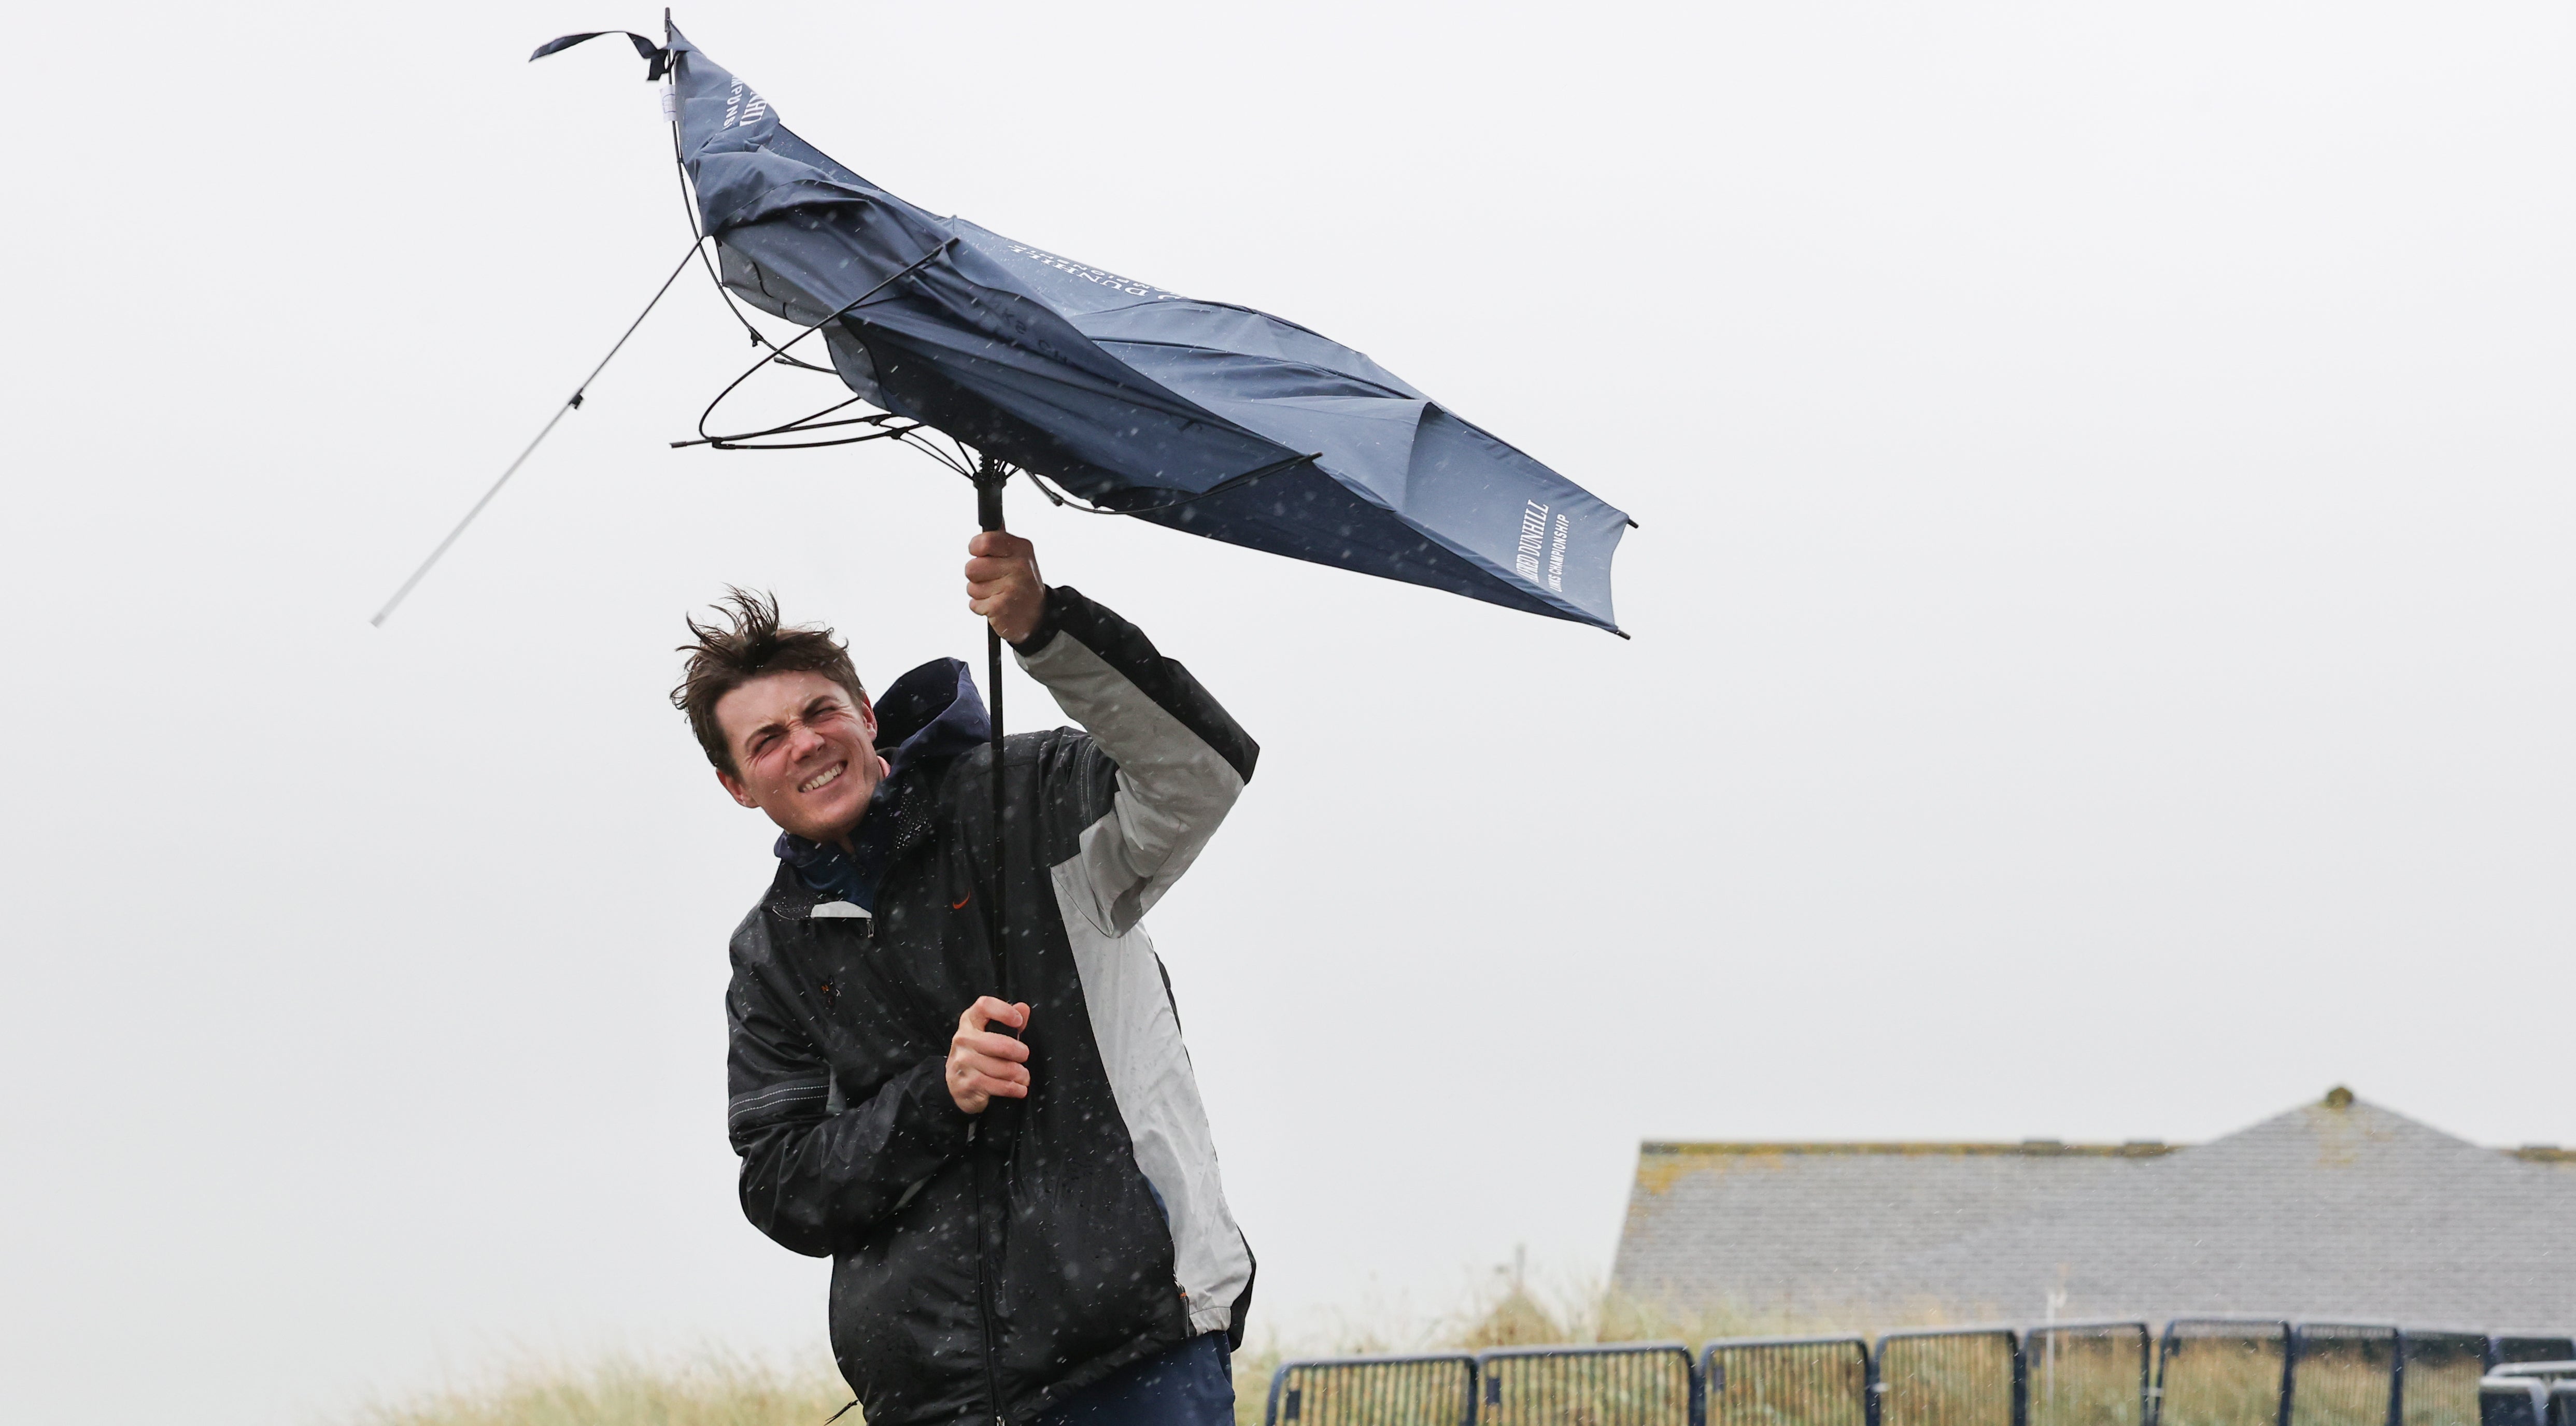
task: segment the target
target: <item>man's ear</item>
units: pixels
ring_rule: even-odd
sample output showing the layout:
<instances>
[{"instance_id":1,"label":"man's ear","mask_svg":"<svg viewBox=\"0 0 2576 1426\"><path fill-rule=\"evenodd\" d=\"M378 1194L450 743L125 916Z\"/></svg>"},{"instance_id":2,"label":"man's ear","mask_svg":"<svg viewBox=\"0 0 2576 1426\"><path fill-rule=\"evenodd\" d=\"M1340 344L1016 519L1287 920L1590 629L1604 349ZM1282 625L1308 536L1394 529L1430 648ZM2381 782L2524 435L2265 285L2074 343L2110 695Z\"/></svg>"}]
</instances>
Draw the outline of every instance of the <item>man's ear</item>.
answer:
<instances>
[{"instance_id":1,"label":"man's ear","mask_svg":"<svg viewBox=\"0 0 2576 1426\"><path fill-rule=\"evenodd\" d=\"M746 808L756 808L760 805L750 796L742 783L731 773L722 769L716 769L715 774L725 791L740 805Z\"/></svg>"},{"instance_id":2,"label":"man's ear","mask_svg":"<svg viewBox=\"0 0 2576 1426\"><path fill-rule=\"evenodd\" d=\"M879 731L879 720L873 709L872 700L863 692L857 697L856 704L872 746Z\"/></svg>"}]
</instances>

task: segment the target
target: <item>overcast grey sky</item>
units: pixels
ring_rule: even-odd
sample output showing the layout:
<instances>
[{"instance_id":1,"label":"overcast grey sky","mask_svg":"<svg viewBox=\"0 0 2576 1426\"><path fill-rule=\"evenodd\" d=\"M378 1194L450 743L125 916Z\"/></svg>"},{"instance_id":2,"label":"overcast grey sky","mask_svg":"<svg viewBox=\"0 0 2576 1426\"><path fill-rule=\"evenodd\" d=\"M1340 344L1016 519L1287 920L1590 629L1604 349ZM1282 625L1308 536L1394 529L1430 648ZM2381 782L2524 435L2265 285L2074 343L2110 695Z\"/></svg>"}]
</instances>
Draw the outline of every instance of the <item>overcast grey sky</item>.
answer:
<instances>
[{"instance_id":1,"label":"overcast grey sky","mask_svg":"<svg viewBox=\"0 0 2576 1426\"><path fill-rule=\"evenodd\" d=\"M2564 1051L2576 714L2571 17L2564 5L920 5L707 3L678 18L818 146L920 204L1183 292L1258 305L1346 340L1639 517L1618 575L1633 640L1017 500L1049 576L1103 598L1189 663L1265 745L1260 775L1207 856L1154 917L1262 1281L1256 1322L1292 1332L1345 1305L1447 1306L1521 1242L1555 1275L1605 1267L1640 1137L2207 1138L2342 1083L2482 1142L2576 1140ZM723 937L768 873L765 826L724 799L664 699L683 612L737 581L844 629L871 680L981 644L957 588L969 492L901 450L750 456L667 449L748 353L702 281L682 288L388 629L365 618L629 320L687 242L653 93L621 46L520 62L559 31L657 24L651 7L551 0L450 6L56 7L17 22L5 288L9 809L0 831L0 1414L16 1419L293 1421L536 1345L815 1342L825 1274L741 1222L721 1127Z\"/></svg>"}]
</instances>

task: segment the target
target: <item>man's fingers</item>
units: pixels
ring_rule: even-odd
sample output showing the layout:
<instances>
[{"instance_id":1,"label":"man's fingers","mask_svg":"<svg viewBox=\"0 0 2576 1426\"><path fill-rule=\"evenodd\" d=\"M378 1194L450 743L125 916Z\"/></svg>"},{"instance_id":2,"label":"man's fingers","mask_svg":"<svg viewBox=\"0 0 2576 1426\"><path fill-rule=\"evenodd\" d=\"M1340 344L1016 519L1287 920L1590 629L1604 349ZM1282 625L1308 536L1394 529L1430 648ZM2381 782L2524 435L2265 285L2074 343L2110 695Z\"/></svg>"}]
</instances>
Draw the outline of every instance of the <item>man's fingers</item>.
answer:
<instances>
[{"instance_id":1,"label":"man's fingers","mask_svg":"<svg viewBox=\"0 0 2576 1426\"><path fill-rule=\"evenodd\" d=\"M974 537L969 544L970 557L963 569L965 577L979 594L990 592L990 587L1005 584L1036 584L1039 579L1032 545L1028 541L1004 532L983 532Z\"/></svg>"},{"instance_id":2,"label":"man's fingers","mask_svg":"<svg viewBox=\"0 0 2576 1426\"><path fill-rule=\"evenodd\" d=\"M988 1031L960 1032L954 1042L959 1048L972 1054L1015 1063L1027 1061L1030 1049L1024 1041Z\"/></svg>"},{"instance_id":3,"label":"man's fingers","mask_svg":"<svg viewBox=\"0 0 2576 1426\"><path fill-rule=\"evenodd\" d=\"M1018 1066L1028 1064L1028 1040L1014 1040L1008 1035L996 1035L990 1030L976 1030L973 1035L958 1035L958 1050L964 1050L971 1055L982 1055L990 1060L1005 1060Z\"/></svg>"},{"instance_id":4,"label":"man's fingers","mask_svg":"<svg viewBox=\"0 0 2576 1426\"><path fill-rule=\"evenodd\" d=\"M1028 1089L1028 1069L1021 1066L1007 1066L1000 1060L958 1060L958 1080L970 1088L993 1092L1002 1089Z\"/></svg>"},{"instance_id":5,"label":"man's fingers","mask_svg":"<svg viewBox=\"0 0 2576 1426\"><path fill-rule=\"evenodd\" d=\"M971 537L968 545L969 555L1010 559L1024 559L1033 553L1033 544L1028 540L1007 531L982 531Z\"/></svg>"},{"instance_id":6,"label":"man's fingers","mask_svg":"<svg viewBox=\"0 0 2576 1426\"><path fill-rule=\"evenodd\" d=\"M990 1092L1002 1087L1025 1087L1029 1082L1025 1071L1009 1066L1017 1073L1003 1073L1001 1067L986 1068L970 1066L960 1069L957 1080L970 1089L981 1092Z\"/></svg>"},{"instance_id":7,"label":"man's fingers","mask_svg":"<svg viewBox=\"0 0 2576 1426\"><path fill-rule=\"evenodd\" d=\"M1026 1086L1033 1082L1027 1067L996 1060L970 1061L968 1073L971 1077L996 1085Z\"/></svg>"},{"instance_id":8,"label":"man's fingers","mask_svg":"<svg viewBox=\"0 0 2576 1426\"><path fill-rule=\"evenodd\" d=\"M1013 641L1025 639L1034 629L1044 600L1044 587L1031 542L1003 531L985 531L969 539L970 557L964 567L970 613L990 621L996 632Z\"/></svg>"},{"instance_id":9,"label":"man's fingers","mask_svg":"<svg viewBox=\"0 0 2576 1426\"><path fill-rule=\"evenodd\" d=\"M979 1066L971 1064L961 1072L960 1079L969 1092L1004 1094L1019 1097L1024 1095L1031 1081L1026 1070L1017 1066Z\"/></svg>"},{"instance_id":10,"label":"man's fingers","mask_svg":"<svg viewBox=\"0 0 2576 1426\"><path fill-rule=\"evenodd\" d=\"M1035 591L1037 586L1034 580L1025 579L995 578L980 580L970 578L966 585L966 591L970 598L987 599L1013 593L1027 594Z\"/></svg>"},{"instance_id":11,"label":"man's fingers","mask_svg":"<svg viewBox=\"0 0 2576 1426\"><path fill-rule=\"evenodd\" d=\"M1032 1073L1025 1063L1030 1053L1028 1045L1008 1032L1025 1028L1032 1012L1027 1003L1006 1003L993 996L981 996L961 1014L958 1032L954 1035L944 1072L952 1098L965 1113L980 1113L991 1098L1025 1099L1029 1093Z\"/></svg>"}]
</instances>

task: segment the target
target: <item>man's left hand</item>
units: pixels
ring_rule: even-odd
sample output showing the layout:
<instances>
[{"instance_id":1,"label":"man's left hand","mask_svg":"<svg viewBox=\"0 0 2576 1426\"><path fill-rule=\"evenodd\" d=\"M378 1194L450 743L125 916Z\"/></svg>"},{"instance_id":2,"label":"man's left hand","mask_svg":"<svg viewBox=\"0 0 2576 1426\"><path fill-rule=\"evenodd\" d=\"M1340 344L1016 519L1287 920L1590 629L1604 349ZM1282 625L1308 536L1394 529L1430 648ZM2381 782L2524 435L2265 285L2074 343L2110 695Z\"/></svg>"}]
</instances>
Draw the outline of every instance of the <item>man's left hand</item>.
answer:
<instances>
[{"instance_id":1,"label":"man's left hand","mask_svg":"<svg viewBox=\"0 0 2576 1426\"><path fill-rule=\"evenodd\" d=\"M1002 531L988 531L977 534L968 545L970 557L965 566L969 610L984 617L1005 642L1019 644L1037 632L1044 608L1045 590L1030 541Z\"/></svg>"}]
</instances>

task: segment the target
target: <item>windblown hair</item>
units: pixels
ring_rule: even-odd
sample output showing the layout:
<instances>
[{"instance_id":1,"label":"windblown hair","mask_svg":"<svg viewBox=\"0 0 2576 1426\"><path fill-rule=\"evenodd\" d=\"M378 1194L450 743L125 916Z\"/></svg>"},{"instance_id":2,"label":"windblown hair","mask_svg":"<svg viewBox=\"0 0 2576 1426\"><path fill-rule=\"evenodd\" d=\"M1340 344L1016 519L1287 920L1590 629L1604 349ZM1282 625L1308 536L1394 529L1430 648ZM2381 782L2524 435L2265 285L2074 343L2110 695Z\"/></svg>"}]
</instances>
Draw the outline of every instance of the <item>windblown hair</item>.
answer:
<instances>
[{"instance_id":1,"label":"windblown hair","mask_svg":"<svg viewBox=\"0 0 2576 1426\"><path fill-rule=\"evenodd\" d=\"M730 691L761 676L789 672L814 672L831 679L864 705L867 695L843 644L828 627L781 625L776 598L728 586L728 595L716 605L727 621L723 626L689 617L686 623L695 640L676 651L689 655L682 681L671 692L672 703L687 716L690 727L712 764L721 771L738 775L728 742L715 716L716 705Z\"/></svg>"}]
</instances>

